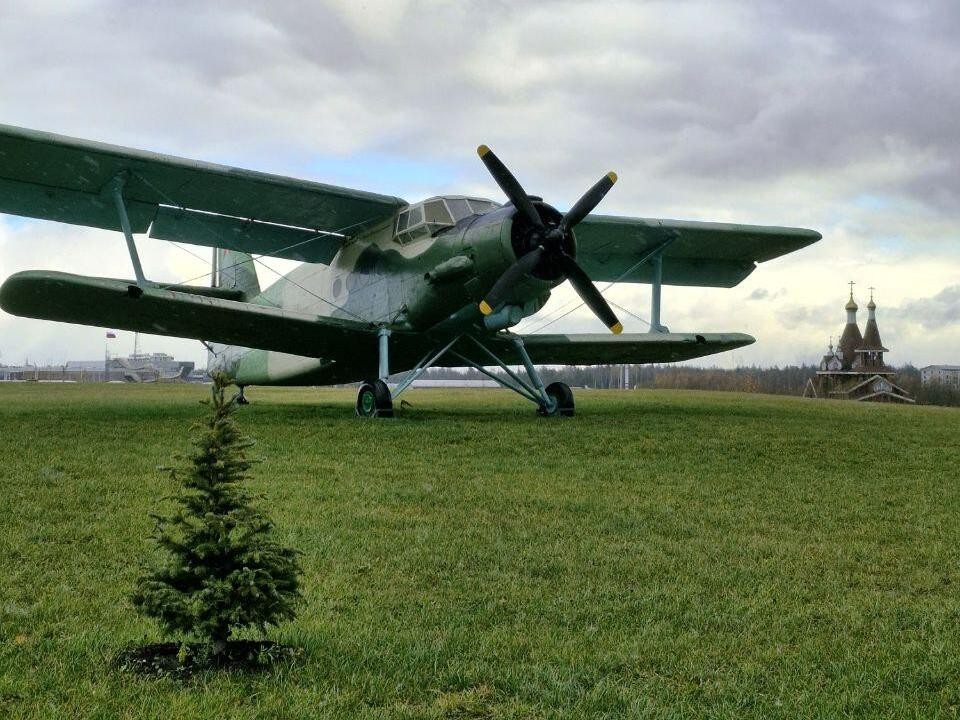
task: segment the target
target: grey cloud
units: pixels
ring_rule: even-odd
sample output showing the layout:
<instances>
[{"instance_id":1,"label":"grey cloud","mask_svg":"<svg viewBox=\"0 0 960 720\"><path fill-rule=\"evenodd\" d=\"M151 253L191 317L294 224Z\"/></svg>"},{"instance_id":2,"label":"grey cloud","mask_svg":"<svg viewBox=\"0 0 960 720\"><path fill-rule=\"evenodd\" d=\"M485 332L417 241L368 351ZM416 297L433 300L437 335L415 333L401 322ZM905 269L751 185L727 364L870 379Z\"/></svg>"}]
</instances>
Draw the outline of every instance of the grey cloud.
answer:
<instances>
[{"instance_id":1,"label":"grey cloud","mask_svg":"<svg viewBox=\"0 0 960 720\"><path fill-rule=\"evenodd\" d=\"M888 316L899 321L917 324L924 328L932 330L939 330L960 325L960 284L945 288L932 297L915 299L906 301L898 307L891 308L884 311Z\"/></svg>"},{"instance_id":2,"label":"grey cloud","mask_svg":"<svg viewBox=\"0 0 960 720\"><path fill-rule=\"evenodd\" d=\"M61 14L23 8L7 17L0 34L5 57L32 72L2 80L5 98L42 105L44 124L56 131L72 124L127 138L166 136L165 144L184 148L187 133L195 150L227 155L293 158L306 152L381 151L460 163L466 176L486 181L471 152L481 140L495 144L542 193L570 202L596 176L615 166L631 186L619 192L624 202L653 210L667 199L695 208L706 186L728 193L762 193L764 184L799 172L828 179L852 164L911 164L912 159L931 158L898 174L875 173L869 187L841 188L846 192L906 193L945 211L960 211L960 133L954 120L960 110L960 90L955 82L960 56L951 30L960 26L960 6L946 2L899 3L895 10L876 3L784 3L718 2L589 4L566 2L528 4L411 2L389 13L379 5L297 2L265 4L248 0L224 8L217 3L82 3ZM116 119L105 107L122 110Z\"/></svg>"},{"instance_id":3,"label":"grey cloud","mask_svg":"<svg viewBox=\"0 0 960 720\"><path fill-rule=\"evenodd\" d=\"M756 301L762 300L771 301L786 296L788 292L785 287L772 291L765 288L757 288L748 295L746 299Z\"/></svg>"}]
</instances>

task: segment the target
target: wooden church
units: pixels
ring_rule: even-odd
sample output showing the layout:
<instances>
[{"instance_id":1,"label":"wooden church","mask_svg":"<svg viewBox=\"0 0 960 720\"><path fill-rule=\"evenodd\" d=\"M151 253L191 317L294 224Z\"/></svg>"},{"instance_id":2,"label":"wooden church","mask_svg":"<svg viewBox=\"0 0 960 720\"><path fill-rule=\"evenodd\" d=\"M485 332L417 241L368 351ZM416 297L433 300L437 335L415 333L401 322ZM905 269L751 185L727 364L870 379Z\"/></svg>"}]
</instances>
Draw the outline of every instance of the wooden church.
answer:
<instances>
[{"instance_id":1,"label":"wooden church","mask_svg":"<svg viewBox=\"0 0 960 720\"><path fill-rule=\"evenodd\" d=\"M857 320L858 306L853 297L853 282L851 282L850 298L845 306L847 321L835 350L831 339L828 352L823 356L815 380L810 378L804 391L804 397L861 401L913 403L914 399L902 388L893 382L896 371L885 364L884 353L889 352L882 343L876 318L876 307L872 287L868 310L868 319L862 335Z\"/></svg>"}]
</instances>

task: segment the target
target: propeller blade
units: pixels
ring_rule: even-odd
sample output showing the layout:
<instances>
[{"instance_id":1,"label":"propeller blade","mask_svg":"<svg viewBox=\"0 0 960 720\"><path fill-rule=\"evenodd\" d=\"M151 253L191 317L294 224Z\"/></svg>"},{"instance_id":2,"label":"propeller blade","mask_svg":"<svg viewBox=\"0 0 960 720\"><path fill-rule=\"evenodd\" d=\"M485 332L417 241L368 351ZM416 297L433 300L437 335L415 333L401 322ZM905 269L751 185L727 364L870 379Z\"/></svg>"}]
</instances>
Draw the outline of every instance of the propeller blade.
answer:
<instances>
[{"instance_id":1,"label":"propeller blade","mask_svg":"<svg viewBox=\"0 0 960 720\"><path fill-rule=\"evenodd\" d=\"M507 297L514 286L526 275L533 271L543 255L544 249L541 245L530 252L522 256L500 276L485 298L478 306L484 315L490 315L499 304Z\"/></svg>"},{"instance_id":2,"label":"propeller blade","mask_svg":"<svg viewBox=\"0 0 960 720\"><path fill-rule=\"evenodd\" d=\"M544 226L540 217L525 191L513 175L488 146L480 145L477 150L479 157L504 193L517 209L525 214L529 221L536 227L542 230Z\"/></svg>"},{"instance_id":3,"label":"propeller blade","mask_svg":"<svg viewBox=\"0 0 960 720\"><path fill-rule=\"evenodd\" d=\"M563 253L562 255L564 270L567 278L581 298L598 318L615 334L620 334L623 329L622 325L589 277L569 254Z\"/></svg>"},{"instance_id":4,"label":"propeller blade","mask_svg":"<svg viewBox=\"0 0 960 720\"><path fill-rule=\"evenodd\" d=\"M611 171L602 178L587 191L564 216L560 226L563 232L567 232L583 220L602 200L616 182L618 178L615 172Z\"/></svg>"}]
</instances>

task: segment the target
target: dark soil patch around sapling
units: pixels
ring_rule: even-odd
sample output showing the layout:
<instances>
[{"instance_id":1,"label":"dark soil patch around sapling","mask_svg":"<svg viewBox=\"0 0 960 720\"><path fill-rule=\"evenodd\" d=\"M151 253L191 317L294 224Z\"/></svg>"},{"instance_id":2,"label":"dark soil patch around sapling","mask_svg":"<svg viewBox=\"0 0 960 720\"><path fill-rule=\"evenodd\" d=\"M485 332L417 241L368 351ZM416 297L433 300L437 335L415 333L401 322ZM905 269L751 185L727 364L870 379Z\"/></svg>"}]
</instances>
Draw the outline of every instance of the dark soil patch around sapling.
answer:
<instances>
[{"instance_id":1,"label":"dark soil patch around sapling","mask_svg":"<svg viewBox=\"0 0 960 720\"><path fill-rule=\"evenodd\" d=\"M113 663L117 670L150 677L186 678L198 673L209 671L221 671L245 673L266 673L290 662L302 653L299 649L270 641L236 640L227 642L223 650L217 653L212 652L209 646L197 643L182 644L170 642L127 647L118 654Z\"/></svg>"}]
</instances>

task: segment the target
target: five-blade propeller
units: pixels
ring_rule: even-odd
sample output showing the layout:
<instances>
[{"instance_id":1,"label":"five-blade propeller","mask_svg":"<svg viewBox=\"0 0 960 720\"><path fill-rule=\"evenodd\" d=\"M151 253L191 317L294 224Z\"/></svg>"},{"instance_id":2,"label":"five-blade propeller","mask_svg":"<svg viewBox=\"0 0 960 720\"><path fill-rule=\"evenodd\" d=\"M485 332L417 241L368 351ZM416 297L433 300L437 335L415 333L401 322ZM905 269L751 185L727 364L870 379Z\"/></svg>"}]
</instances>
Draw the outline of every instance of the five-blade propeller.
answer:
<instances>
[{"instance_id":1,"label":"five-blade propeller","mask_svg":"<svg viewBox=\"0 0 960 720\"><path fill-rule=\"evenodd\" d=\"M533 272L541 262L549 260L559 264L564 274L584 302L614 334L622 333L622 325L587 274L565 250L564 241L571 230L595 208L617 181L617 175L613 172L608 173L590 188L562 218L558 224L547 225L525 191L510 171L485 144L478 147L478 154L492 176L514 206L531 225L533 249L523 255L501 275L479 305L481 312L487 316L507 299L516 285L527 275Z\"/></svg>"}]
</instances>

